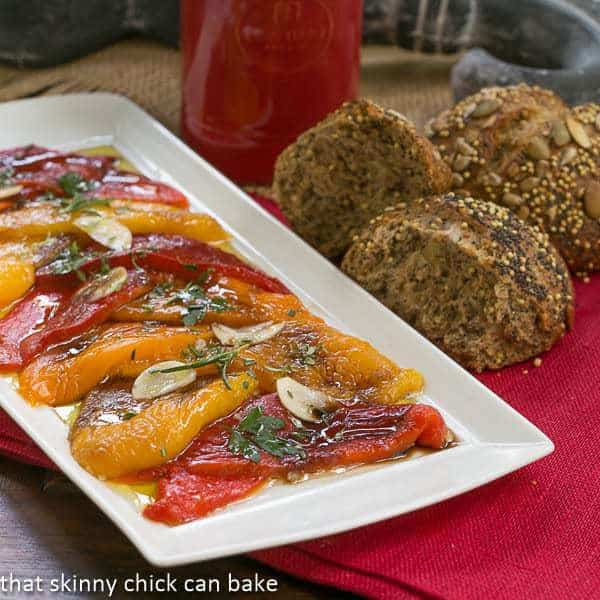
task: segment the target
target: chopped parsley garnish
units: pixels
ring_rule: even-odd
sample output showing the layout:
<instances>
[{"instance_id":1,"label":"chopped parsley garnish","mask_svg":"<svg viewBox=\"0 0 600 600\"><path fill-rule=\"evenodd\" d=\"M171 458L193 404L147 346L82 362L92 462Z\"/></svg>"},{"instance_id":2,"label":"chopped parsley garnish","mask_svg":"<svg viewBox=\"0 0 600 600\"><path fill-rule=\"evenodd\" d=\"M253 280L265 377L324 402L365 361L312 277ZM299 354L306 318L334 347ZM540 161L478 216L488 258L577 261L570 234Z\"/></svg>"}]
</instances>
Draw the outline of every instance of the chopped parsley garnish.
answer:
<instances>
[{"instance_id":1,"label":"chopped parsley garnish","mask_svg":"<svg viewBox=\"0 0 600 600\"><path fill-rule=\"evenodd\" d=\"M93 208L99 206L110 206L110 200L102 198L88 197L77 193L72 197L71 201L67 201L63 203L63 209L68 212L85 211L89 211Z\"/></svg>"},{"instance_id":2,"label":"chopped parsley garnish","mask_svg":"<svg viewBox=\"0 0 600 600\"><path fill-rule=\"evenodd\" d=\"M12 178L15 174L15 170L11 167L8 167L0 171L0 186L5 186L11 183Z\"/></svg>"},{"instance_id":3,"label":"chopped parsley garnish","mask_svg":"<svg viewBox=\"0 0 600 600\"><path fill-rule=\"evenodd\" d=\"M181 304L185 305L198 299L206 298L206 294L200 283L196 282L190 282L183 288L175 291L170 297L166 305Z\"/></svg>"},{"instance_id":4,"label":"chopped parsley garnish","mask_svg":"<svg viewBox=\"0 0 600 600\"><path fill-rule=\"evenodd\" d=\"M93 190L96 184L83 178L78 172L69 172L58 178L58 182L65 194L71 200L63 200L61 204L63 209L68 212L85 211L89 211L95 207L100 206L109 206L111 200L84 195Z\"/></svg>"},{"instance_id":5,"label":"chopped parsley garnish","mask_svg":"<svg viewBox=\"0 0 600 600\"><path fill-rule=\"evenodd\" d=\"M83 192L89 192L93 187L92 182L85 180L78 172L68 172L58 178L58 182L61 187L67 196L72 197Z\"/></svg>"},{"instance_id":6,"label":"chopped parsley garnish","mask_svg":"<svg viewBox=\"0 0 600 600\"><path fill-rule=\"evenodd\" d=\"M201 277L193 282L188 283L184 288L174 292L167 303L167 305L180 304L184 306L186 311L183 317L183 324L187 327L195 325L203 320L209 311L218 312L223 312L232 310L232 306L226 299L217 297L209 297L202 286L206 279ZM158 293L165 291L161 289Z\"/></svg>"},{"instance_id":7,"label":"chopped parsley garnish","mask_svg":"<svg viewBox=\"0 0 600 600\"><path fill-rule=\"evenodd\" d=\"M122 415L122 419L123 421L127 421L130 420L136 416L137 416L137 413L128 411Z\"/></svg>"},{"instance_id":8,"label":"chopped parsley garnish","mask_svg":"<svg viewBox=\"0 0 600 600\"><path fill-rule=\"evenodd\" d=\"M263 368L270 372L286 375L290 375L295 370L305 367L309 367L315 365L322 349L320 345L316 346L306 343L301 343L297 344L293 344L291 348L291 356L292 360L289 364L285 364L281 366L271 366L267 365Z\"/></svg>"},{"instance_id":9,"label":"chopped parsley garnish","mask_svg":"<svg viewBox=\"0 0 600 600\"><path fill-rule=\"evenodd\" d=\"M254 407L237 426L232 429L228 443L228 448L233 454L242 456L256 463L260 462L260 450L279 458L287 456L295 456L301 459L306 458L306 451L296 440L276 435L284 426L284 421L276 417L265 415L260 407Z\"/></svg>"},{"instance_id":10,"label":"chopped parsley garnish","mask_svg":"<svg viewBox=\"0 0 600 600\"><path fill-rule=\"evenodd\" d=\"M102 275L107 275L110 270L110 265L105 255L102 255L100 261L100 269L99 274Z\"/></svg>"},{"instance_id":11,"label":"chopped parsley garnish","mask_svg":"<svg viewBox=\"0 0 600 600\"><path fill-rule=\"evenodd\" d=\"M205 316L209 311L218 312L222 312L230 310L234 308L226 299L217 297L209 297L202 286L211 274L206 270L194 281L187 284L183 289L174 290L172 282L164 282L157 285L149 292L148 299L151 300L166 298L166 306L177 304L183 306L185 310L183 317L183 324L188 327L195 325L204 320Z\"/></svg>"},{"instance_id":12,"label":"chopped parsley garnish","mask_svg":"<svg viewBox=\"0 0 600 600\"><path fill-rule=\"evenodd\" d=\"M173 289L173 284L170 282L164 282L155 286L149 293L149 298L161 298L166 296L168 292Z\"/></svg>"},{"instance_id":13,"label":"chopped parsley garnish","mask_svg":"<svg viewBox=\"0 0 600 600\"><path fill-rule=\"evenodd\" d=\"M167 449L164 447L163 446L160 450L160 453L163 458L166 458L168 455Z\"/></svg>"},{"instance_id":14,"label":"chopped parsley garnish","mask_svg":"<svg viewBox=\"0 0 600 600\"><path fill-rule=\"evenodd\" d=\"M292 318L296 316L297 312L297 311L293 309L289 309L287 313L288 316Z\"/></svg>"},{"instance_id":15,"label":"chopped parsley garnish","mask_svg":"<svg viewBox=\"0 0 600 600\"><path fill-rule=\"evenodd\" d=\"M295 345L294 352L294 359L303 366L314 366L321 350L321 346L316 346L305 343L300 343Z\"/></svg>"},{"instance_id":16,"label":"chopped parsley garnish","mask_svg":"<svg viewBox=\"0 0 600 600\"><path fill-rule=\"evenodd\" d=\"M90 259L90 255L83 254L77 242L73 241L65 250L63 250L51 264L50 268L54 274L68 274L74 272L81 281L86 281L87 278L85 273L80 268Z\"/></svg>"},{"instance_id":17,"label":"chopped parsley garnish","mask_svg":"<svg viewBox=\"0 0 600 600\"><path fill-rule=\"evenodd\" d=\"M231 310L231 306L225 299L219 298L204 298L201 304L188 305L187 312L183 317L183 324L187 327L195 325L203 320L209 311L220 312Z\"/></svg>"},{"instance_id":18,"label":"chopped parsley garnish","mask_svg":"<svg viewBox=\"0 0 600 600\"><path fill-rule=\"evenodd\" d=\"M190 361L201 356L201 355L198 351L193 344L189 344L188 346L181 351L181 357L183 360Z\"/></svg>"},{"instance_id":19,"label":"chopped parsley garnish","mask_svg":"<svg viewBox=\"0 0 600 600\"><path fill-rule=\"evenodd\" d=\"M229 451L236 455L240 455L256 463L260 462L260 448L241 434L238 429L233 429L229 437L228 446Z\"/></svg>"},{"instance_id":20,"label":"chopped parsley garnish","mask_svg":"<svg viewBox=\"0 0 600 600\"><path fill-rule=\"evenodd\" d=\"M308 441L311 437L311 433L309 430L305 429L302 428L295 431L291 432L291 437L300 442L304 442Z\"/></svg>"},{"instance_id":21,"label":"chopped parsley garnish","mask_svg":"<svg viewBox=\"0 0 600 600\"><path fill-rule=\"evenodd\" d=\"M207 268L207 269L201 272L196 279L196 284L202 286L207 283L210 278L214 272L214 268Z\"/></svg>"},{"instance_id":22,"label":"chopped parsley garnish","mask_svg":"<svg viewBox=\"0 0 600 600\"><path fill-rule=\"evenodd\" d=\"M197 307L191 307L187 309L187 313L184 315L182 320L185 327L189 327L193 326L202 321L206 315L207 310L205 306L199 306Z\"/></svg>"}]
</instances>

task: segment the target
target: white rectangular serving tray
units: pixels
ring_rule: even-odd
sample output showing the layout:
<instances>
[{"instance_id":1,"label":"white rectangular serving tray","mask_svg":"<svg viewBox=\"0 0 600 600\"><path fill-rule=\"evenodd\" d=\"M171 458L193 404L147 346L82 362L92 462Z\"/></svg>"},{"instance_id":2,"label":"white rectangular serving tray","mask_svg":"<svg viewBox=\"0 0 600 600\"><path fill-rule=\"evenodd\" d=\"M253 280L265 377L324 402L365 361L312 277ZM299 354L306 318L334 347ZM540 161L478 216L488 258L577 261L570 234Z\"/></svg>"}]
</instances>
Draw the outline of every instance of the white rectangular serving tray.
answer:
<instances>
[{"instance_id":1,"label":"white rectangular serving tray","mask_svg":"<svg viewBox=\"0 0 600 600\"><path fill-rule=\"evenodd\" d=\"M174 185L188 196L194 209L211 213L237 238L236 248L251 262L279 278L314 311L336 327L367 340L400 365L414 367L423 373L427 382L425 400L439 409L462 442L448 450L316 478L297 485L273 485L251 498L189 524L172 528L144 519L133 502L81 469L69 452L66 426L51 408L33 408L24 402L8 379L0 379L0 404L78 487L84 491L131 540L148 561L158 566L172 566L281 545L344 531L422 508L485 484L553 452L553 443L538 429L361 288L260 207L255 202L136 105L121 96L100 93L49 97L0 104L0 149L31 143L68 150L105 145L114 146L144 174Z\"/></svg>"}]
</instances>

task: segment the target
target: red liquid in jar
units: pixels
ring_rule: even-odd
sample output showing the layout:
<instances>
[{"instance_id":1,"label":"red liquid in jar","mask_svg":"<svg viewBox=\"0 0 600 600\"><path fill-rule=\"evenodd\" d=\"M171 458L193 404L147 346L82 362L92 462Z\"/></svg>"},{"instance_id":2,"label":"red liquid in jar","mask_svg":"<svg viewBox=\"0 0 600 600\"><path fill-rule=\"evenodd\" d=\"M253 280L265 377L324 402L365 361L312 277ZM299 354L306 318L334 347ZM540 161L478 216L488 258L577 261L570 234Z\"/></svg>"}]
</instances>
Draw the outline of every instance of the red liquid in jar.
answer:
<instances>
[{"instance_id":1,"label":"red liquid in jar","mask_svg":"<svg viewBox=\"0 0 600 600\"><path fill-rule=\"evenodd\" d=\"M274 162L281 151L307 129L311 127L346 100L357 97L360 62L359 58L362 23L362 0L183 0L181 6L183 65L183 94L182 131L184 139L202 156L231 178L240 182L269 183L272 178Z\"/></svg>"}]
</instances>

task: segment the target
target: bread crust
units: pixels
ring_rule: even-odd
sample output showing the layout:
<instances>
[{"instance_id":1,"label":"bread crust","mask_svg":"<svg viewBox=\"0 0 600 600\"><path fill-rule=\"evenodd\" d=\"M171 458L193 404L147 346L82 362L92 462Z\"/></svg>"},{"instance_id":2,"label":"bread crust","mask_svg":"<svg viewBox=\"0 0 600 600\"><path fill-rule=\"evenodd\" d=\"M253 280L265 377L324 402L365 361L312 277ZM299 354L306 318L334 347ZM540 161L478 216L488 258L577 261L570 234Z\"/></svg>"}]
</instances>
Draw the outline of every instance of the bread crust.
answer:
<instances>
[{"instance_id":1,"label":"bread crust","mask_svg":"<svg viewBox=\"0 0 600 600\"><path fill-rule=\"evenodd\" d=\"M445 195L415 200L387 210L374 220L363 230L344 257L342 269L377 298L464 366L474 370L497 369L531 358L548 349L572 326L574 312L572 284L565 263L544 233L525 224L510 211L493 203L449 193Z\"/></svg>"},{"instance_id":2,"label":"bread crust","mask_svg":"<svg viewBox=\"0 0 600 600\"><path fill-rule=\"evenodd\" d=\"M274 188L276 198L282 210L300 236L327 257L334 258L341 256L351 242L353 235L373 217L389 206L410 198L445 191L450 184L450 170L442 160L436 148L425 138L417 134L414 125L397 112L385 109L368 100L359 100L347 103L316 126L303 134L280 155L275 167Z\"/></svg>"},{"instance_id":3,"label":"bread crust","mask_svg":"<svg viewBox=\"0 0 600 600\"><path fill-rule=\"evenodd\" d=\"M552 92L537 87L521 84L516 86L487 88L463 100L450 110L442 113L428 124L426 132L452 170L452 189L508 207L523 219L547 232L571 269L577 274L600 269L600 125L597 105L588 105L571 110Z\"/></svg>"}]
</instances>

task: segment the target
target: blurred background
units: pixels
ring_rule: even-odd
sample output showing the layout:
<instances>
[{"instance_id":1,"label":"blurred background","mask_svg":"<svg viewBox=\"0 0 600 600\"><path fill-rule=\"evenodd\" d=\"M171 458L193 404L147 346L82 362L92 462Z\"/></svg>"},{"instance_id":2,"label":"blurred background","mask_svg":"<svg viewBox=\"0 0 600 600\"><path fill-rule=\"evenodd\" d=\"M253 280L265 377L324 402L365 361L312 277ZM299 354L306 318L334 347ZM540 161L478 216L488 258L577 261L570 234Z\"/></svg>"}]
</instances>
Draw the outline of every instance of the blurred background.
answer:
<instances>
[{"instance_id":1,"label":"blurred background","mask_svg":"<svg viewBox=\"0 0 600 600\"><path fill-rule=\"evenodd\" d=\"M281 141L273 142L273 154L348 96L359 94L408 115L420 128L429 117L450 105L453 100L488 85L526 81L552 88L573 104L600 99L600 3L595 0L392 0L321 0L185 0L91 0L82 3L72 0L4 0L0 5L0 101L54 94L103 91L121 93L134 100L174 132L181 134L182 78L181 41L188 44L187 56L211 56L212 66L194 67L197 81L199 68L211 73L211 93L225 105L248 104L253 95L239 89L239 76L235 92L227 88L228 81L215 82L214 71L231 71L231 63L216 64L215 57L223 51L224 29L211 29L218 15L224 21L236 12L252 14L269 6L283 31L311 34L306 28L316 17L310 5L326 5L341 22L348 21L348 6L364 13L358 90L349 85L311 114L299 113L288 95L288 124L277 121L277 127L287 129ZM187 103L191 111L206 111L210 97L193 83ZM213 160L212 149L197 141L205 134L190 125L184 138L203 154ZM238 182L251 183L252 175L217 164ZM256 183L268 183L269 166L254 165ZM215 115L191 115L198 120L215 122ZM322 55L324 63L338 62L341 56ZM327 93L324 86L315 86L314 99ZM245 23L256 31L265 25L265 21ZM265 150L266 130L257 129ZM276 82L288 89L291 79ZM283 101L270 98L280 109ZM264 85L274 86L272 78ZM219 163L218 152L212 162Z\"/></svg>"}]
</instances>

